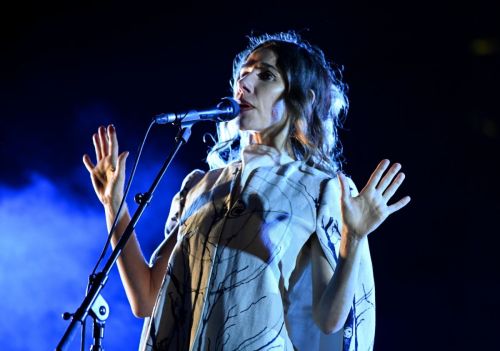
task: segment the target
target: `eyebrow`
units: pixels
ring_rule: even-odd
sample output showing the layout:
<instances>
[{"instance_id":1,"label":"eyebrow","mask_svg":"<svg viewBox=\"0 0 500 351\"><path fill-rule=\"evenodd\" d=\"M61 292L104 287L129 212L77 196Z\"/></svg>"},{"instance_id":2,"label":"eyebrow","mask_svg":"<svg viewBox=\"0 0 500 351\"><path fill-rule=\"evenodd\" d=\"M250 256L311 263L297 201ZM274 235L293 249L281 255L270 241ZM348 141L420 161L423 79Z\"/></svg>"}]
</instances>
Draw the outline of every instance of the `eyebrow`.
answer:
<instances>
[{"instance_id":1,"label":"eyebrow","mask_svg":"<svg viewBox=\"0 0 500 351\"><path fill-rule=\"evenodd\" d=\"M259 66L263 66L270 69L276 71L279 75L280 73L280 71L274 66L265 62L260 61L256 60L250 60L243 65L241 66L240 71L241 73L241 70L248 67L252 67L256 65L257 64L259 64Z\"/></svg>"}]
</instances>

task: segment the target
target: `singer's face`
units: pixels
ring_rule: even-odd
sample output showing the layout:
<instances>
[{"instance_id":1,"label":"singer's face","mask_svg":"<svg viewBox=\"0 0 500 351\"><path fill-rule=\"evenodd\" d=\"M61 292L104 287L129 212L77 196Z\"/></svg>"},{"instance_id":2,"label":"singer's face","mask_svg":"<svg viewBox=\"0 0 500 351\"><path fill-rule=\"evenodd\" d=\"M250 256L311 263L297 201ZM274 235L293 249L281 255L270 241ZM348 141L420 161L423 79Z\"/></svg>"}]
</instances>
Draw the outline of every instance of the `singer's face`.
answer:
<instances>
[{"instance_id":1,"label":"singer's face","mask_svg":"<svg viewBox=\"0 0 500 351\"><path fill-rule=\"evenodd\" d=\"M252 132L260 132L267 128L272 126L281 120L285 112L285 104L283 98L283 94L285 87L284 80L276 64L277 58L276 54L270 48L261 48L251 53L240 71L240 77L237 83L237 90L234 98L240 103L239 125L239 129Z\"/></svg>"}]
</instances>

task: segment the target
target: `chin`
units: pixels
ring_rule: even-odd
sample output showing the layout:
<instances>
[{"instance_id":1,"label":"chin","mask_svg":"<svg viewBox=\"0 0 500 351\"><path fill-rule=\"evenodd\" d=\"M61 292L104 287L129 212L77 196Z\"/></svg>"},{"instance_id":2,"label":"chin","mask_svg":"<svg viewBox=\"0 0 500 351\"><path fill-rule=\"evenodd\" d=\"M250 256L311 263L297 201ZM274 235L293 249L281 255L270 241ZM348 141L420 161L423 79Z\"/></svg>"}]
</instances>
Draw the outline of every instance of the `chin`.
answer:
<instances>
[{"instance_id":1,"label":"chin","mask_svg":"<svg viewBox=\"0 0 500 351\"><path fill-rule=\"evenodd\" d=\"M238 116L235 121L235 123L239 131L243 131L245 130L244 123L242 123L241 118L242 117Z\"/></svg>"},{"instance_id":2,"label":"chin","mask_svg":"<svg viewBox=\"0 0 500 351\"><path fill-rule=\"evenodd\" d=\"M244 118L242 121L241 116L238 116L236 120L236 124L238 128L239 131L249 131L249 127L245 121Z\"/></svg>"}]
</instances>

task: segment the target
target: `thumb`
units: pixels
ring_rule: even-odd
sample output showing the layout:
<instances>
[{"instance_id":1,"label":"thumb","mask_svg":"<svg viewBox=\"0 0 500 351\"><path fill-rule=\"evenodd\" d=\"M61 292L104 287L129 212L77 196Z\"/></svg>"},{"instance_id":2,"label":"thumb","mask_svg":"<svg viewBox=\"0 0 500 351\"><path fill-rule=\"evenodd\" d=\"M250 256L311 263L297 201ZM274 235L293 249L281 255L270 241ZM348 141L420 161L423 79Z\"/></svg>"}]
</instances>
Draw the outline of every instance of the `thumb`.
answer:
<instances>
[{"instance_id":1,"label":"thumb","mask_svg":"<svg viewBox=\"0 0 500 351\"><path fill-rule=\"evenodd\" d=\"M339 180L341 191L341 198L342 202L346 203L349 199L350 195L350 189L349 182L347 178L343 173L339 172L338 171L337 176Z\"/></svg>"}]
</instances>

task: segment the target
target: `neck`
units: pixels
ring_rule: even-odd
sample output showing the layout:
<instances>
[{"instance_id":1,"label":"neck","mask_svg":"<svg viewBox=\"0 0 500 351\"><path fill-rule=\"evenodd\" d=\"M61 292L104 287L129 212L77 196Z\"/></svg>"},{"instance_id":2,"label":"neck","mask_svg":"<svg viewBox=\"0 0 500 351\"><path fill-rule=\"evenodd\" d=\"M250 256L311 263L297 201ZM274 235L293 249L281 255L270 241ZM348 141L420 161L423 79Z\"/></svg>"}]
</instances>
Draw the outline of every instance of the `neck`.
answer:
<instances>
[{"instance_id":1,"label":"neck","mask_svg":"<svg viewBox=\"0 0 500 351\"><path fill-rule=\"evenodd\" d=\"M269 146L274 148L281 152L285 152L291 155L294 153L288 152L287 140L289 136L290 129L286 119L284 117L280 122L264 129L260 131L249 131L249 144L257 144Z\"/></svg>"},{"instance_id":2,"label":"neck","mask_svg":"<svg viewBox=\"0 0 500 351\"><path fill-rule=\"evenodd\" d=\"M271 133L253 132L249 132L249 140L248 145L263 145L271 147L277 150L281 153L286 154L294 159L296 159L292 149L289 143L287 143L287 138L285 133L279 133L275 135Z\"/></svg>"}]
</instances>

